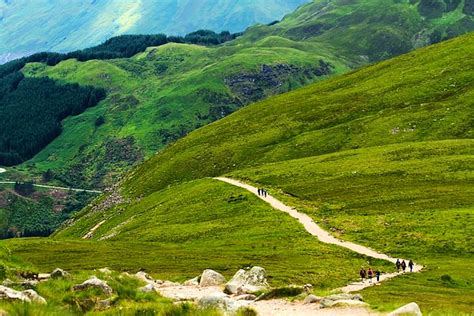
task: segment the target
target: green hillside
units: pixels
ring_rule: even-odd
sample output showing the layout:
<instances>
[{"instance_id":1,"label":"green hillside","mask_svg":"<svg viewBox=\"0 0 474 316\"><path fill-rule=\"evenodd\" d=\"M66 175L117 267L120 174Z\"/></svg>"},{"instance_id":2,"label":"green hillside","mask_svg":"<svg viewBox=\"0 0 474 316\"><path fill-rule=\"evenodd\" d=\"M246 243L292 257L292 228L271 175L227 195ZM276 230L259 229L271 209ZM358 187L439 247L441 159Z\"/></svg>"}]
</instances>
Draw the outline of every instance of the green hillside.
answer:
<instances>
[{"instance_id":1,"label":"green hillside","mask_svg":"<svg viewBox=\"0 0 474 316\"><path fill-rule=\"evenodd\" d=\"M241 190L208 178L217 175L229 175L267 188L280 199L306 213L328 230L345 240L351 240L391 255L411 258L426 266L422 274L408 274L361 292L374 309L385 311L415 300L427 315L469 315L472 310L474 287L471 241L474 187L472 128L473 124L474 34L470 34L279 96L249 106L219 121L197 130L170 146L126 176L114 192L102 196L49 239L12 240L6 243L13 255L44 269L51 269L50 255L58 259L55 263L74 270L92 269L106 264L118 269L133 269L140 265L162 276L188 277L205 266L212 266L226 273L239 265L260 264L268 267L274 284L314 282L320 290L331 289L354 278L362 258L333 246L328 247L311 238L290 217L272 210L255 197ZM79 240L101 221L90 242ZM95 259L88 261L76 260L79 253ZM149 254L137 263L134 259L146 250ZM390 271L394 267L380 266L385 271ZM370 262L379 266L384 262Z\"/></svg>"},{"instance_id":2,"label":"green hillside","mask_svg":"<svg viewBox=\"0 0 474 316\"><path fill-rule=\"evenodd\" d=\"M118 176L138 162L199 127L222 117L245 105L272 95L288 91L330 75L342 73L380 59L384 59L473 30L472 15L465 8L469 2L462 1L445 9L440 14L426 16L426 10L421 9L425 2L413 3L388 0L378 1L327 2L317 0L302 7L279 23L252 27L240 38L217 47L201 47L171 44L153 48L132 58L101 61L78 62L72 59L51 67L33 63L26 66L23 72L28 76L38 77L45 76L67 83L91 84L108 90L108 97L104 102L80 115L63 120L64 132L32 160L23 166L42 171L53 169L61 181L78 186L103 187L114 183ZM123 155L111 155L109 151L121 146L125 147Z\"/></svg>"}]
</instances>

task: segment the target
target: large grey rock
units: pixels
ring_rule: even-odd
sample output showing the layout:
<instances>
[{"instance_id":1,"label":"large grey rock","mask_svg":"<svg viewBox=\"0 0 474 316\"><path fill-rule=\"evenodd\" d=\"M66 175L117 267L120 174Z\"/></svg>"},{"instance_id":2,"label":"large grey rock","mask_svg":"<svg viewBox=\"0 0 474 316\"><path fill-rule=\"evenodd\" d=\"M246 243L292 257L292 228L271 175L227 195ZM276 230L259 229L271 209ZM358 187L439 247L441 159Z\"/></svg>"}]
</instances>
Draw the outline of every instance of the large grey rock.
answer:
<instances>
[{"instance_id":1,"label":"large grey rock","mask_svg":"<svg viewBox=\"0 0 474 316\"><path fill-rule=\"evenodd\" d=\"M73 288L74 291L82 291L86 290L90 288L96 288L101 290L104 294L108 295L112 295L113 291L111 287L105 282L99 279L94 276L94 277L91 278L83 282L82 284L76 285Z\"/></svg>"},{"instance_id":2,"label":"large grey rock","mask_svg":"<svg viewBox=\"0 0 474 316\"><path fill-rule=\"evenodd\" d=\"M200 282L199 285L201 287L218 286L224 284L226 280L225 279L223 275L215 271L208 269L204 270L201 276Z\"/></svg>"},{"instance_id":3,"label":"large grey rock","mask_svg":"<svg viewBox=\"0 0 474 316\"><path fill-rule=\"evenodd\" d=\"M322 298L311 294L312 295L308 295L303 301L303 304L308 304L317 303L321 302Z\"/></svg>"},{"instance_id":4,"label":"large grey rock","mask_svg":"<svg viewBox=\"0 0 474 316\"><path fill-rule=\"evenodd\" d=\"M264 268L258 267L254 267L248 271L242 269L237 272L230 281L226 284L225 289L225 293L232 294L237 294L254 293L268 288L268 284L266 276L266 272Z\"/></svg>"},{"instance_id":5,"label":"large grey rock","mask_svg":"<svg viewBox=\"0 0 474 316\"><path fill-rule=\"evenodd\" d=\"M0 300L19 301L26 303L34 303L45 304L46 300L42 297L37 294L34 290L28 290L21 292L4 286L0 286Z\"/></svg>"},{"instance_id":6,"label":"large grey rock","mask_svg":"<svg viewBox=\"0 0 474 316\"><path fill-rule=\"evenodd\" d=\"M230 313L234 313L242 307L248 306L249 302L247 301L239 300L239 301L231 299L228 295L219 292L203 296L198 300L198 306L202 308L217 308Z\"/></svg>"},{"instance_id":7,"label":"large grey rock","mask_svg":"<svg viewBox=\"0 0 474 316\"><path fill-rule=\"evenodd\" d=\"M69 277L69 273L64 270L60 269L61 268L56 268L50 275L51 278L64 278Z\"/></svg>"},{"instance_id":8,"label":"large grey rock","mask_svg":"<svg viewBox=\"0 0 474 316\"><path fill-rule=\"evenodd\" d=\"M388 314L388 316L399 316L404 315L423 316L419 307L416 303L413 302L403 306L396 310Z\"/></svg>"},{"instance_id":9,"label":"large grey rock","mask_svg":"<svg viewBox=\"0 0 474 316\"><path fill-rule=\"evenodd\" d=\"M46 300L42 297L35 291L31 289L29 289L22 292L22 293L28 297L31 301L31 302L39 304L47 304Z\"/></svg>"}]
</instances>

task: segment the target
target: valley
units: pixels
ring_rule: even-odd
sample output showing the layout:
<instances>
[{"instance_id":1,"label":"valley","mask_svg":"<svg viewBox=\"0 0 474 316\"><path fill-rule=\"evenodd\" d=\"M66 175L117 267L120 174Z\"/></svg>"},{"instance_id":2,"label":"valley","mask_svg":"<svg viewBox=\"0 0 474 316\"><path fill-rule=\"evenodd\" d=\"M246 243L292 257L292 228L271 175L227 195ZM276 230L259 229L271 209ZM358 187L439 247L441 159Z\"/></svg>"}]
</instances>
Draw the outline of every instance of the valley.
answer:
<instances>
[{"instance_id":1,"label":"valley","mask_svg":"<svg viewBox=\"0 0 474 316\"><path fill-rule=\"evenodd\" d=\"M18 152L24 162L0 169L0 229L5 239L0 242L0 315L92 315L403 315L394 311L401 307L411 309L411 315L472 315L474 303L474 257L472 246L474 227L474 25L471 1L402 1L382 0L333 1L313 0L277 22L249 27L243 34L197 32L183 39L158 35L114 38L101 46L69 55L46 55L0 66L1 104L22 105L14 110L28 113L26 103L16 103L18 77L26 82L21 95L41 95L36 104L55 104L60 115L73 108L75 112L56 118L61 131L30 158L23 154L33 149L0 139L6 153ZM71 102L48 103L47 96L30 87L38 84L69 93ZM31 303L2 301L8 288ZM377 271L381 280L366 279L362 271ZM412 267L400 269L395 262L414 262ZM27 137L30 131L19 126L14 132Z\"/></svg>"}]
</instances>

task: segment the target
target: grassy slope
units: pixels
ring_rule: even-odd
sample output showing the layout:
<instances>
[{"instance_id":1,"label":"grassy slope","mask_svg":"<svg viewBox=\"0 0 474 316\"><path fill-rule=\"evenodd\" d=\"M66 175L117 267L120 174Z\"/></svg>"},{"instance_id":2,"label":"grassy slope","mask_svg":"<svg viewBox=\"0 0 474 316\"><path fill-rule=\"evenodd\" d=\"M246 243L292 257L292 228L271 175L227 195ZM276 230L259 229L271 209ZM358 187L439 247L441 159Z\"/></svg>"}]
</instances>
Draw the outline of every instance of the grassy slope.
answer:
<instances>
[{"instance_id":1,"label":"grassy slope","mask_svg":"<svg viewBox=\"0 0 474 316\"><path fill-rule=\"evenodd\" d=\"M367 259L340 248L322 244L306 233L302 227L290 217L271 208L250 193L213 180L204 179L183 184L151 195L126 208L119 207L102 212L94 212L87 215L68 230L58 233L52 241L22 239L8 241L7 246L25 261L33 263L42 270L48 270L58 266L72 271L87 270L103 266L121 270L136 270L143 267L162 278L182 280L196 276L205 268L217 269L230 278L239 268L255 265L264 266L268 271L272 285L299 284L312 283L317 289L329 289L341 286L357 277L358 267L366 263ZM94 240L108 238L103 241L89 242L78 242L74 237L86 235L90 227L103 220L107 220L94 234ZM391 271L393 267L383 262L372 261L384 271ZM54 262L47 259L54 255ZM42 252L35 252L36 248L41 248ZM91 259L80 260L83 256Z\"/></svg>"},{"instance_id":2,"label":"grassy slope","mask_svg":"<svg viewBox=\"0 0 474 316\"><path fill-rule=\"evenodd\" d=\"M446 36L446 31L462 19L469 21L450 33L451 36L474 29L472 18L461 14L463 3L455 10L435 19L423 19L414 5L398 1L360 0L349 2L330 2L316 0L289 15L280 23L270 26L260 25L250 28L241 38L222 47L208 49L189 46L169 45L126 60L78 62L68 61L47 69L39 65L29 65L24 72L32 76L47 76L68 82L91 83L109 89L109 98L100 105L77 117L66 119L64 133L26 165L34 163L39 170L50 168L63 171L70 182L83 182L91 186L110 185L123 170L128 170L133 161L110 162L101 150L114 137L134 136L138 148L148 157L166 143L162 133L173 134L173 140L202 125L213 120L205 117L213 106L229 106L226 111L235 110L239 103L236 96L224 82L224 78L244 72L259 71L262 64L289 64L303 67L316 66L320 58L336 64L336 74L375 60L385 59L428 43L428 37L435 28L442 28L441 35ZM261 97L288 91L316 79L297 73L283 79L280 86L265 91ZM95 120L101 115L106 118L106 123L97 129L94 125ZM419 43L412 38L420 38Z\"/></svg>"},{"instance_id":3,"label":"grassy slope","mask_svg":"<svg viewBox=\"0 0 474 316\"><path fill-rule=\"evenodd\" d=\"M473 268L472 235L474 228L474 208L472 202L474 198L474 140L450 140L448 141L409 143L355 150L270 164L260 167L232 172L231 176L244 179L269 188L288 203L307 213L341 238L373 247L390 255L413 259L427 267L423 275L415 277L411 276L391 281L385 287L363 291L369 302L385 310L416 300L427 311L443 315L451 310L469 313L474 302L474 279L471 272ZM449 276L452 280L443 280L442 275Z\"/></svg>"},{"instance_id":4,"label":"grassy slope","mask_svg":"<svg viewBox=\"0 0 474 316\"><path fill-rule=\"evenodd\" d=\"M473 65L474 33L441 44L423 49L361 70L252 105L224 119L198 130L164 150L135 170L123 184L124 192L131 196L138 196L159 190L173 183L185 180L217 175L247 166L317 155L350 149L404 142L464 138L472 138L473 100Z\"/></svg>"},{"instance_id":5,"label":"grassy slope","mask_svg":"<svg viewBox=\"0 0 474 316\"><path fill-rule=\"evenodd\" d=\"M472 265L472 254L469 248L470 240L464 237L472 228L472 198L473 194L472 159L473 68L472 53L474 33L451 41L417 51L413 53L250 106L220 121L198 130L158 154L126 178L122 187L125 194L134 200L138 197L142 199L123 209L125 214L112 209L111 225L130 217L138 210L143 211L157 206L144 204L168 185L193 179L228 173L289 193L294 197L281 196L339 234L343 231L342 237L360 242L391 254L414 258L428 267L422 276L406 276L365 292L372 305L384 310L415 299L429 313L470 312L473 279L467 272ZM59 233L58 237L80 236L97 221L85 209L82 219ZM452 281L441 279L441 275L449 275ZM170 187L179 192L180 185ZM139 233L138 227L131 233Z\"/></svg>"}]
</instances>

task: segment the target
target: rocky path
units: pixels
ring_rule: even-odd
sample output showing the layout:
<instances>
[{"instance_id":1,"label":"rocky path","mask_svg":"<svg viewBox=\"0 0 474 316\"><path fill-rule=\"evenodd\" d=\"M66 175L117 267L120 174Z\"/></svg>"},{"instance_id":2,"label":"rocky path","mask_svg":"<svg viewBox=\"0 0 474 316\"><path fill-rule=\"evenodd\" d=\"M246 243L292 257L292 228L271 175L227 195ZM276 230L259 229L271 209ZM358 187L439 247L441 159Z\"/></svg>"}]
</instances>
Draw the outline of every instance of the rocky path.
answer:
<instances>
[{"instance_id":1,"label":"rocky path","mask_svg":"<svg viewBox=\"0 0 474 316\"><path fill-rule=\"evenodd\" d=\"M312 218L305 214L298 212L297 210L286 205L269 194L266 197L258 195L258 189L252 186L233 179L222 177L215 178L215 179L247 190L254 194L269 204L274 208L288 214L299 221L304 227L307 232L316 237L323 243L332 244L346 248L357 253L375 258L389 261L395 263L397 259L381 253L367 247L350 242L343 241L336 238L316 224ZM340 289L346 293L362 290L375 284L367 282L355 282ZM397 276L401 273L390 273L380 275L380 281L388 280ZM422 266L415 264L414 272L421 272Z\"/></svg>"},{"instance_id":2,"label":"rocky path","mask_svg":"<svg viewBox=\"0 0 474 316\"><path fill-rule=\"evenodd\" d=\"M95 190L91 190L75 188L66 187L52 186L46 185L34 184L33 186L41 188L43 188L55 190L69 191L80 192L84 192L91 193L100 194L103 192L101 191ZM15 182L11 181L0 181L0 184L15 184ZM0 169L0 173L2 173L1 171Z\"/></svg>"}]
</instances>

